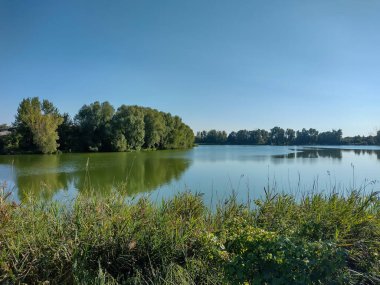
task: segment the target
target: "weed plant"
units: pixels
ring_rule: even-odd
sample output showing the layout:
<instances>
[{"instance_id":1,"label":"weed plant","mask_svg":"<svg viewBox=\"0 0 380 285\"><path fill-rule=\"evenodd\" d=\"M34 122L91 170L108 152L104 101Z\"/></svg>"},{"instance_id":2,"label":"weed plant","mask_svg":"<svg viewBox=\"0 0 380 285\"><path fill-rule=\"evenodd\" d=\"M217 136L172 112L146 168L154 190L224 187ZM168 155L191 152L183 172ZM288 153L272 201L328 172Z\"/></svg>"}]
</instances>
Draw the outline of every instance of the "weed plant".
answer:
<instances>
[{"instance_id":1,"label":"weed plant","mask_svg":"<svg viewBox=\"0 0 380 285\"><path fill-rule=\"evenodd\" d=\"M5 284L237 284L380 284L380 202L378 193L363 194L359 191L352 190L344 195L311 193L300 197L267 191L265 196L250 205L238 203L234 196L219 204L216 210L211 211L204 203L200 194L182 193L160 203L152 203L149 199L143 198L133 201L115 192L106 197L95 196L91 198L79 195L71 206L57 202L44 202L31 200L18 204L8 201L8 195L3 190L0 200L0 283Z\"/></svg>"}]
</instances>

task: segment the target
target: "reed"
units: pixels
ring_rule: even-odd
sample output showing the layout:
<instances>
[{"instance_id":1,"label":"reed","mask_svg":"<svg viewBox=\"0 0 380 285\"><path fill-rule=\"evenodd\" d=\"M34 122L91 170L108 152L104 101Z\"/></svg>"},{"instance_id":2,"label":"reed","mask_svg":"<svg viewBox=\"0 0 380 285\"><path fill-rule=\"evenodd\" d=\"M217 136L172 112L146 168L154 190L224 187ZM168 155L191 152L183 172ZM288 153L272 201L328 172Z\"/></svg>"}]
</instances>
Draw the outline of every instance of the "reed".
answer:
<instances>
[{"instance_id":1,"label":"reed","mask_svg":"<svg viewBox=\"0 0 380 285\"><path fill-rule=\"evenodd\" d=\"M8 201L6 191L2 191L0 203L0 282L7 284L37 284L45 282L52 284L380 284L380 202L378 193L365 194L353 190L345 195L310 193L301 197L267 191L262 199L253 201L252 205L238 203L234 196L219 204L216 210L211 210L204 203L201 195L186 193L179 194L169 200L154 203L145 198L135 200L129 199L115 192L106 197L92 197L78 196L70 206L56 202L27 201L20 205Z\"/></svg>"}]
</instances>

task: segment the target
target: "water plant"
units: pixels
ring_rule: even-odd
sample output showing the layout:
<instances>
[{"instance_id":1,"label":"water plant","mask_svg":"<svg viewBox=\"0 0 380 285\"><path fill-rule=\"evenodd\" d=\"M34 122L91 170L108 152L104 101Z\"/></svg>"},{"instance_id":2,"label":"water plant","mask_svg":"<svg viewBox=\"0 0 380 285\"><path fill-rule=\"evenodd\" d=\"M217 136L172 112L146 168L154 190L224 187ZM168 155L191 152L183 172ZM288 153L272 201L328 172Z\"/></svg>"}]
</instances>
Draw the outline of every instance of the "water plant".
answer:
<instances>
[{"instance_id":1,"label":"water plant","mask_svg":"<svg viewBox=\"0 0 380 285\"><path fill-rule=\"evenodd\" d=\"M201 194L181 193L169 200L154 203L147 198L129 199L115 192L106 197L102 196L85 197L80 195L70 205L54 202L39 202L32 199L19 205L7 200L7 194L3 193L0 202L0 282L11 284L27 283L32 284L47 282L51 284L380 284L380 202L378 193L365 194L352 190L348 195L330 194L308 194L301 198L290 195L270 192L251 206L239 203L232 196L212 211L204 204Z\"/></svg>"}]
</instances>

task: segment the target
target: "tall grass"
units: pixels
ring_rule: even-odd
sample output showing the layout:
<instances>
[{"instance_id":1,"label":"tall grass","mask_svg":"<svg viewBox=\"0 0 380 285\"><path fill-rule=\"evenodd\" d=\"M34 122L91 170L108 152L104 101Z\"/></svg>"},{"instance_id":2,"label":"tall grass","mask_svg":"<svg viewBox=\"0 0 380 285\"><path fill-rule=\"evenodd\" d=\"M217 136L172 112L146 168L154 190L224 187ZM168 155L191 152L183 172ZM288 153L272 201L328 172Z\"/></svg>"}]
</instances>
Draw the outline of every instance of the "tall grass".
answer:
<instances>
[{"instance_id":1,"label":"tall grass","mask_svg":"<svg viewBox=\"0 0 380 285\"><path fill-rule=\"evenodd\" d=\"M0 199L0 283L11 284L27 283L32 284L47 282L51 284L359 284L380 284L380 201L377 193L365 194L353 191L347 195L331 194L327 195L314 193L299 198L290 195L267 192L264 198L254 201L254 205L241 204L233 197L220 204L215 211L211 211L203 202L201 195L183 193L160 203L153 203L143 198L133 202L116 193L106 197L90 197L78 196L70 207L56 202L40 202L31 200L20 205L8 201L5 192Z\"/></svg>"}]
</instances>

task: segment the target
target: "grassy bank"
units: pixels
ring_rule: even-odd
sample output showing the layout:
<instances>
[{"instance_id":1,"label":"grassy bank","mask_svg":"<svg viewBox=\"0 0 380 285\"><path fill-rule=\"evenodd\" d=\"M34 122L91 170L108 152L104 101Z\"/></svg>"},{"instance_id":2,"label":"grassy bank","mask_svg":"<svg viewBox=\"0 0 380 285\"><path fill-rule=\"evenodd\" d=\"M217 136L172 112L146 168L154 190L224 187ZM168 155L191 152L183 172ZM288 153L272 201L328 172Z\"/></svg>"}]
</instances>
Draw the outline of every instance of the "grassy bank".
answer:
<instances>
[{"instance_id":1,"label":"grassy bank","mask_svg":"<svg viewBox=\"0 0 380 285\"><path fill-rule=\"evenodd\" d=\"M380 284L380 201L377 194L361 195L354 191L349 196L311 194L300 199L283 194L275 195L267 193L266 197L249 205L241 205L232 198L219 206L216 211L211 212L203 203L200 196L184 193L157 205L143 198L130 204L117 194L106 198L78 197L70 208L54 203L27 202L21 205L12 204L3 196L0 203L0 283L15 284L21 283L36 284L48 281L52 284Z\"/></svg>"}]
</instances>

